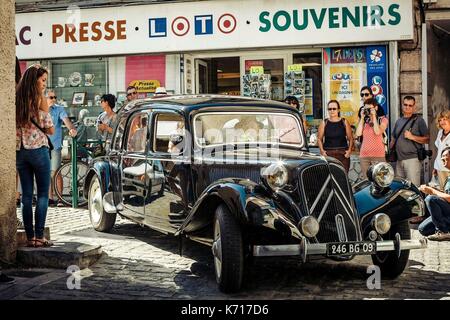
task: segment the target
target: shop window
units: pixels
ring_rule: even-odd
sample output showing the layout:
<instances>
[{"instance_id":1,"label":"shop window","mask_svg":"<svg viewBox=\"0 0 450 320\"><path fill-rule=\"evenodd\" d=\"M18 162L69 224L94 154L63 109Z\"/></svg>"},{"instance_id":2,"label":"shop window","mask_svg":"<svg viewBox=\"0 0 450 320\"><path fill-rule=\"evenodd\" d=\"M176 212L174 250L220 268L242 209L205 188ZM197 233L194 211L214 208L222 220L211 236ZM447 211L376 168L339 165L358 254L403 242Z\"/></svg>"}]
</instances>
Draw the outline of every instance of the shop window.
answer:
<instances>
[{"instance_id":1,"label":"shop window","mask_svg":"<svg viewBox=\"0 0 450 320\"><path fill-rule=\"evenodd\" d=\"M274 100L278 100L280 101L284 99L284 88L283 84L284 80L284 66L283 59L260 59L258 60L245 60L245 74L243 77L243 95L249 97Z\"/></svg>"},{"instance_id":2,"label":"shop window","mask_svg":"<svg viewBox=\"0 0 450 320\"><path fill-rule=\"evenodd\" d=\"M304 103L305 115L308 123L312 129L317 128L323 118L322 84L322 61L321 52L316 53L311 53L293 54L293 63L301 65L305 80Z\"/></svg>"},{"instance_id":3,"label":"shop window","mask_svg":"<svg viewBox=\"0 0 450 320\"><path fill-rule=\"evenodd\" d=\"M74 122L78 121L79 116L81 109L87 109L88 113L87 117L83 119L86 126L87 135L87 139L96 139L95 118L103 111L100 105L100 99L102 95L108 93L107 68L107 61L96 59L84 60L63 60L51 61L51 79L48 88L55 91L57 98L57 103L62 106L67 108L66 111L71 121Z\"/></svg>"},{"instance_id":4,"label":"shop window","mask_svg":"<svg viewBox=\"0 0 450 320\"><path fill-rule=\"evenodd\" d=\"M196 59L197 86L197 90L199 94L207 93L238 96L241 94L240 89L240 57L222 57L224 58Z\"/></svg>"},{"instance_id":5,"label":"shop window","mask_svg":"<svg viewBox=\"0 0 450 320\"><path fill-rule=\"evenodd\" d=\"M153 151L163 153L179 154L182 150L182 145L185 145L183 140L185 136L184 123L184 118L177 114L164 114L162 113L157 115L155 123L155 131L153 145Z\"/></svg>"}]
</instances>

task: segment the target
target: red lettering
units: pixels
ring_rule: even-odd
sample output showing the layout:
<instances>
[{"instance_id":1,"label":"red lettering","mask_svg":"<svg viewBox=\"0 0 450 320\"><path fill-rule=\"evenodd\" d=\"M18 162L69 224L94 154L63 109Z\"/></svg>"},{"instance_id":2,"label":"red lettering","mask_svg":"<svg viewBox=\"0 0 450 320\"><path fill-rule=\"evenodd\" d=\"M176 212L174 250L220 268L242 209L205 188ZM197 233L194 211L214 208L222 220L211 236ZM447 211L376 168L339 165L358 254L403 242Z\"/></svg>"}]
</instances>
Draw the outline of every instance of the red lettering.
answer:
<instances>
[{"instance_id":1,"label":"red lettering","mask_svg":"<svg viewBox=\"0 0 450 320\"><path fill-rule=\"evenodd\" d=\"M80 23L79 40L81 42L85 42L89 41L89 39L87 35L88 31L88 29L87 29L89 25L87 22L83 22L85 23Z\"/></svg>"},{"instance_id":2,"label":"red lettering","mask_svg":"<svg viewBox=\"0 0 450 320\"><path fill-rule=\"evenodd\" d=\"M117 39L120 40L124 40L127 38L126 35L126 20L121 20L117 21Z\"/></svg>"},{"instance_id":3,"label":"red lettering","mask_svg":"<svg viewBox=\"0 0 450 320\"><path fill-rule=\"evenodd\" d=\"M56 43L57 39L57 38L62 36L64 32L63 26L59 24L57 24L52 26L52 43Z\"/></svg>"},{"instance_id":4,"label":"red lettering","mask_svg":"<svg viewBox=\"0 0 450 320\"><path fill-rule=\"evenodd\" d=\"M77 42L77 40L75 36L76 29L75 25L71 24L65 24L65 42L67 43L71 41L73 42ZM70 40L68 39L70 38Z\"/></svg>"},{"instance_id":5,"label":"red lettering","mask_svg":"<svg viewBox=\"0 0 450 320\"><path fill-rule=\"evenodd\" d=\"M109 41L114 39L115 37L115 31L113 27L114 23L114 21L107 21L105 24L105 34L106 32L104 39Z\"/></svg>"},{"instance_id":6,"label":"red lettering","mask_svg":"<svg viewBox=\"0 0 450 320\"><path fill-rule=\"evenodd\" d=\"M100 30L101 23L97 21L92 24L92 31L95 36L93 36L90 38L94 41L99 41L101 39L102 35L101 28Z\"/></svg>"}]
</instances>

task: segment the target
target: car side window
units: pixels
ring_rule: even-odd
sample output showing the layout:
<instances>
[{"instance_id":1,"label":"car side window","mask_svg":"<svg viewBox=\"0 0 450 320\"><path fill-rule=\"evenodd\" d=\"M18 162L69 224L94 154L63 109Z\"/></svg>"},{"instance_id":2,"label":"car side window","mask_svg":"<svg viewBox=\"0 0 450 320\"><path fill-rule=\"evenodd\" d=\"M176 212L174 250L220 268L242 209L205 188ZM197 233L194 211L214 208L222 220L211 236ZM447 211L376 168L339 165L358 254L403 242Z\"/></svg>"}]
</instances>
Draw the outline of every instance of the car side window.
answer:
<instances>
[{"instance_id":1,"label":"car side window","mask_svg":"<svg viewBox=\"0 0 450 320\"><path fill-rule=\"evenodd\" d=\"M156 152L176 154L180 154L182 151L182 145L184 145L183 141L185 136L184 122L184 118L180 115L171 113L161 113L156 115L154 140L153 147L153 151Z\"/></svg>"},{"instance_id":2,"label":"car side window","mask_svg":"<svg viewBox=\"0 0 450 320\"><path fill-rule=\"evenodd\" d=\"M118 126L116 130L115 137L114 136L113 150L120 150L121 148L122 140L124 135L126 122L127 118L125 117L121 119L120 120Z\"/></svg>"},{"instance_id":3,"label":"car side window","mask_svg":"<svg viewBox=\"0 0 450 320\"><path fill-rule=\"evenodd\" d=\"M126 147L127 151L132 152L136 152L141 153L145 152L147 142L148 122L148 115L145 113L140 113L133 116L128 127L127 142Z\"/></svg>"}]
</instances>

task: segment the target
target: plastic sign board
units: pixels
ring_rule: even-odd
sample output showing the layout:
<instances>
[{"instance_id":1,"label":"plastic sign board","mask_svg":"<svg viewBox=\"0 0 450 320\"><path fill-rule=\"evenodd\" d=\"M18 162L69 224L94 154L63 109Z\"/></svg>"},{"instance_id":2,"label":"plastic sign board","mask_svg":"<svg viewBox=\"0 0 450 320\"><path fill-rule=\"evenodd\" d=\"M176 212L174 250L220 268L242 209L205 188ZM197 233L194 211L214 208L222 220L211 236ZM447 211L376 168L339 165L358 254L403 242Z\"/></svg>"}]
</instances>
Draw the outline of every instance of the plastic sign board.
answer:
<instances>
[{"instance_id":1,"label":"plastic sign board","mask_svg":"<svg viewBox=\"0 0 450 320\"><path fill-rule=\"evenodd\" d=\"M264 74L264 67L262 66L253 66L251 67L250 68L250 73L253 74Z\"/></svg>"},{"instance_id":2,"label":"plastic sign board","mask_svg":"<svg viewBox=\"0 0 450 320\"><path fill-rule=\"evenodd\" d=\"M288 71L301 72L302 72L302 65L300 64L294 64L292 65L288 65Z\"/></svg>"},{"instance_id":3,"label":"plastic sign board","mask_svg":"<svg viewBox=\"0 0 450 320\"><path fill-rule=\"evenodd\" d=\"M154 93L156 89L156 88L160 87L160 82L157 80L134 80L129 83L129 86L133 86L136 87L137 92L140 93Z\"/></svg>"}]
</instances>

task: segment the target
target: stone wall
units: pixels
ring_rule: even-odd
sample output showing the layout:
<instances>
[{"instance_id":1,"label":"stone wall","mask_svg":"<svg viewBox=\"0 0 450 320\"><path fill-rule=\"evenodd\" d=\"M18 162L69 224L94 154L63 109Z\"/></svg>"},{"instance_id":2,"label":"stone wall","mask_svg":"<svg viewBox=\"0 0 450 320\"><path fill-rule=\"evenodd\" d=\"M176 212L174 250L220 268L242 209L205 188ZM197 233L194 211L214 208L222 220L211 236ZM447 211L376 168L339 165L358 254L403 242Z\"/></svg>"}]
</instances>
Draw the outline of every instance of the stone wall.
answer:
<instances>
[{"instance_id":1,"label":"stone wall","mask_svg":"<svg viewBox=\"0 0 450 320\"><path fill-rule=\"evenodd\" d=\"M2 76L2 84L0 87L0 148L0 260L4 262L14 262L16 253L16 229L17 223L15 203L15 194L16 188L15 177L16 173L15 166L15 30L14 32L15 19L14 0L2 0L0 3L0 20L2 24L0 28L0 73Z\"/></svg>"}]
</instances>

